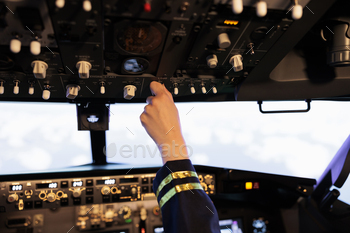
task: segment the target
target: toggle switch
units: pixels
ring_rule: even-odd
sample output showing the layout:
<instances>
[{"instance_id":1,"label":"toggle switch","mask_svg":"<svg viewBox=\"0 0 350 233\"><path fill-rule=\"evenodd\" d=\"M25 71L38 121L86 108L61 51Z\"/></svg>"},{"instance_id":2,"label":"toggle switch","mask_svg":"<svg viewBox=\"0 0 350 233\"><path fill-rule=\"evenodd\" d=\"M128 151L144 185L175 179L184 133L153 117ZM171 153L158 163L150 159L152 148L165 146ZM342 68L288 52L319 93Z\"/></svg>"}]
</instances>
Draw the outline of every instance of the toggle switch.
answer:
<instances>
[{"instance_id":1,"label":"toggle switch","mask_svg":"<svg viewBox=\"0 0 350 233\"><path fill-rule=\"evenodd\" d=\"M79 76L81 79L85 79L89 78L89 72L92 66L91 63L90 63L86 61L81 61L76 64L76 68L78 69Z\"/></svg>"},{"instance_id":2,"label":"toggle switch","mask_svg":"<svg viewBox=\"0 0 350 233\"><path fill-rule=\"evenodd\" d=\"M0 83L0 94L4 94L4 81L1 80Z\"/></svg>"},{"instance_id":3,"label":"toggle switch","mask_svg":"<svg viewBox=\"0 0 350 233\"><path fill-rule=\"evenodd\" d=\"M79 90L80 92L80 86L75 84L70 84L66 86L67 90L66 91L66 98L71 99L75 99L78 95Z\"/></svg>"},{"instance_id":4,"label":"toggle switch","mask_svg":"<svg viewBox=\"0 0 350 233\"><path fill-rule=\"evenodd\" d=\"M201 87L202 93L205 94L207 93L206 88L204 84L202 84Z\"/></svg>"},{"instance_id":5,"label":"toggle switch","mask_svg":"<svg viewBox=\"0 0 350 233\"><path fill-rule=\"evenodd\" d=\"M50 97L50 89L49 91L50 87L47 83L45 86L44 84L44 89L42 94L42 98L45 100L48 100Z\"/></svg>"},{"instance_id":6,"label":"toggle switch","mask_svg":"<svg viewBox=\"0 0 350 233\"><path fill-rule=\"evenodd\" d=\"M242 13L243 9L243 0L232 0L232 10L234 14L238 14Z\"/></svg>"},{"instance_id":7,"label":"toggle switch","mask_svg":"<svg viewBox=\"0 0 350 233\"><path fill-rule=\"evenodd\" d=\"M190 84L190 92L193 94L195 94L195 88L193 84Z\"/></svg>"},{"instance_id":8,"label":"toggle switch","mask_svg":"<svg viewBox=\"0 0 350 233\"><path fill-rule=\"evenodd\" d=\"M20 40L16 38L17 39L12 39L10 42L10 49L12 53L19 53L21 49L21 42Z\"/></svg>"},{"instance_id":9,"label":"toggle switch","mask_svg":"<svg viewBox=\"0 0 350 233\"><path fill-rule=\"evenodd\" d=\"M218 46L223 49L228 48L231 44L231 42L229 38L227 33L222 33L218 35Z\"/></svg>"},{"instance_id":10,"label":"toggle switch","mask_svg":"<svg viewBox=\"0 0 350 233\"><path fill-rule=\"evenodd\" d=\"M33 55L39 55L41 52L41 45L39 41L33 40L32 42L31 40L30 46L30 50Z\"/></svg>"},{"instance_id":11,"label":"toggle switch","mask_svg":"<svg viewBox=\"0 0 350 233\"><path fill-rule=\"evenodd\" d=\"M262 17L266 16L267 12L267 3L265 1L259 0L258 1L256 7L256 13L258 17Z\"/></svg>"},{"instance_id":12,"label":"toggle switch","mask_svg":"<svg viewBox=\"0 0 350 233\"><path fill-rule=\"evenodd\" d=\"M46 77L46 71L48 68L48 64L42 61L38 60L31 62L31 66L33 67L33 72L34 76L38 79L45 79Z\"/></svg>"},{"instance_id":13,"label":"toggle switch","mask_svg":"<svg viewBox=\"0 0 350 233\"><path fill-rule=\"evenodd\" d=\"M19 85L20 81L16 80L14 80L15 86L14 85L13 93L17 95L18 93L19 95Z\"/></svg>"},{"instance_id":14,"label":"toggle switch","mask_svg":"<svg viewBox=\"0 0 350 233\"><path fill-rule=\"evenodd\" d=\"M35 94L34 93L34 87L32 86L30 86L28 90L28 94L31 95Z\"/></svg>"},{"instance_id":15,"label":"toggle switch","mask_svg":"<svg viewBox=\"0 0 350 233\"><path fill-rule=\"evenodd\" d=\"M249 49L248 53L249 51L251 55L254 55L255 54L254 47L254 43L249 43L247 46L247 48Z\"/></svg>"},{"instance_id":16,"label":"toggle switch","mask_svg":"<svg viewBox=\"0 0 350 233\"><path fill-rule=\"evenodd\" d=\"M84 11L88 12L91 11L92 7L91 2L90 0L83 0L83 7Z\"/></svg>"},{"instance_id":17,"label":"toggle switch","mask_svg":"<svg viewBox=\"0 0 350 233\"><path fill-rule=\"evenodd\" d=\"M101 94L105 94L105 82L100 82L100 92Z\"/></svg>"},{"instance_id":18,"label":"toggle switch","mask_svg":"<svg viewBox=\"0 0 350 233\"><path fill-rule=\"evenodd\" d=\"M210 68L214 68L217 67L218 61L217 56L215 54L211 54L213 55L210 55L206 57L207 63L207 64Z\"/></svg>"},{"instance_id":19,"label":"toggle switch","mask_svg":"<svg viewBox=\"0 0 350 233\"><path fill-rule=\"evenodd\" d=\"M217 94L217 89L214 85L212 88L213 93L216 94Z\"/></svg>"},{"instance_id":20,"label":"toggle switch","mask_svg":"<svg viewBox=\"0 0 350 233\"><path fill-rule=\"evenodd\" d=\"M135 95L135 91L138 89L133 85L128 85L124 87L124 99L131 100Z\"/></svg>"},{"instance_id":21,"label":"toggle switch","mask_svg":"<svg viewBox=\"0 0 350 233\"><path fill-rule=\"evenodd\" d=\"M303 12L303 8L302 6L298 4L298 0L295 0L294 2L295 4L293 8L292 9L292 17L294 20L298 20L302 18Z\"/></svg>"},{"instance_id":22,"label":"toggle switch","mask_svg":"<svg viewBox=\"0 0 350 233\"><path fill-rule=\"evenodd\" d=\"M229 59L229 63L233 66L234 71L237 72L243 70L243 62L242 64L243 57L240 54L232 56L230 60Z\"/></svg>"},{"instance_id":23,"label":"toggle switch","mask_svg":"<svg viewBox=\"0 0 350 233\"><path fill-rule=\"evenodd\" d=\"M178 95L179 90L178 89L178 84L176 83L174 83L174 95Z\"/></svg>"},{"instance_id":24,"label":"toggle switch","mask_svg":"<svg viewBox=\"0 0 350 233\"><path fill-rule=\"evenodd\" d=\"M65 0L56 0L55 3L56 7L59 8L63 8L65 4Z\"/></svg>"}]
</instances>

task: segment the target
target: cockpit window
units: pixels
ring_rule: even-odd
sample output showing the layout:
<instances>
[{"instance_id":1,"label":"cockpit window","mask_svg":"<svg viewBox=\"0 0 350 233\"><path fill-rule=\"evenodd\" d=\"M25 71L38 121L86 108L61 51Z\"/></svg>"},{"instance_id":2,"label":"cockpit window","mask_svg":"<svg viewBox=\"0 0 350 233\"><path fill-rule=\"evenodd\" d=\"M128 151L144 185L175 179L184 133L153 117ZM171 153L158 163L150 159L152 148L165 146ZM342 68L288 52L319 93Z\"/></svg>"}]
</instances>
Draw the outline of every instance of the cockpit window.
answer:
<instances>
[{"instance_id":1,"label":"cockpit window","mask_svg":"<svg viewBox=\"0 0 350 233\"><path fill-rule=\"evenodd\" d=\"M259 112L257 102L177 103L183 132L193 163L212 166L225 167L246 170L318 179L350 133L350 103L342 102L312 101L311 110L307 113L273 114L263 114ZM145 104L138 104L132 105L118 104L111 106L110 129L107 133L107 150L108 162L116 162L136 164L161 164L160 156L154 143L145 132L139 120L139 116L143 110ZM306 105L303 101L292 102L262 103L265 110L285 108L296 109L303 109ZM350 196L350 189L346 195L344 188L341 192L341 200Z\"/></svg>"},{"instance_id":2,"label":"cockpit window","mask_svg":"<svg viewBox=\"0 0 350 233\"><path fill-rule=\"evenodd\" d=\"M77 131L76 109L75 105L67 104L49 103L51 104L37 103L1 102L0 105L1 110L0 119L0 174L12 174L30 171L39 171L44 170L49 171L53 169L85 164L93 162L92 161L89 131Z\"/></svg>"}]
</instances>

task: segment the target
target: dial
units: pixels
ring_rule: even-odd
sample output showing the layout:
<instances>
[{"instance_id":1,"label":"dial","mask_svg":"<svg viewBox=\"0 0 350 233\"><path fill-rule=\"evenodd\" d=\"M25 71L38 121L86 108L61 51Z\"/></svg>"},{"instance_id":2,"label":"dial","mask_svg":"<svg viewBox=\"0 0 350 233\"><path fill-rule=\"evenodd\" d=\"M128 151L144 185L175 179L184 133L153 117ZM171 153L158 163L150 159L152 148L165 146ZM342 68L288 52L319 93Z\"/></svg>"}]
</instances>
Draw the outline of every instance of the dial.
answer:
<instances>
[{"instance_id":1,"label":"dial","mask_svg":"<svg viewBox=\"0 0 350 233\"><path fill-rule=\"evenodd\" d=\"M131 217L132 211L130 207L128 206L125 206L121 207L118 211L118 215L123 219L127 219Z\"/></svg>"},{"instance_id":2,"label":"dial","mask_svg":"<svg viewBox=\"0 0 350 233\"><path fill-rule=\"evenodd\" d=\"M125 27L118 33L117 38L117 42L120 47L124 50L131 53L136 54L143 54L148 53L158 48L161 44L163 39L161 31L156 27L148 23L137 23L130 25L130 24Z\"/></svg>"}]
</instances>

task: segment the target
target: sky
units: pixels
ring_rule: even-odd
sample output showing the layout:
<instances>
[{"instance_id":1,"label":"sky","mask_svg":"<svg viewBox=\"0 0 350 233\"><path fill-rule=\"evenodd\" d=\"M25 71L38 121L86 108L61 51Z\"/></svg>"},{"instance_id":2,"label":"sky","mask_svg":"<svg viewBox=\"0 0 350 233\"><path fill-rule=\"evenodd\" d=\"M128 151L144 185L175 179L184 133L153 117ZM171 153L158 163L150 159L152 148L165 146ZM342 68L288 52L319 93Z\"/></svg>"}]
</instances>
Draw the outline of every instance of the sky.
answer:
<instances>
[{"instance_id":1,"label":"sky","mask_svg":"<svg viewBox=\"0 0 350 233\"><path fill-rule=\"evenodd\" d=\"M194 102L177 104L179 112L183 134L193 163L197 164L302 177L317 179L322 173L350 133L350 103L344 102L313 101L311 105L311 110L307 113L279 114L260 114L257 102L226 102L202 103ZM71 104L46 103L48 104L1 102L0 127L0 173L46 170L91 163L90 139L88 131L77 131L76 106ZM161 158L153 141L147 134L141 124L139 118L146 104L115 104L110 107L110 124L107 133L107 147L106 151L109 162L133 164L149 164L161 166ZM264 110L285 108L296 109L301 109L306 107L305 101L297 102L264 102L263 106ZM341 190L343 200L346 195L350 197L350 187ZM344 186L349 186L350 180Z\"/></svg>"}]
</instances>

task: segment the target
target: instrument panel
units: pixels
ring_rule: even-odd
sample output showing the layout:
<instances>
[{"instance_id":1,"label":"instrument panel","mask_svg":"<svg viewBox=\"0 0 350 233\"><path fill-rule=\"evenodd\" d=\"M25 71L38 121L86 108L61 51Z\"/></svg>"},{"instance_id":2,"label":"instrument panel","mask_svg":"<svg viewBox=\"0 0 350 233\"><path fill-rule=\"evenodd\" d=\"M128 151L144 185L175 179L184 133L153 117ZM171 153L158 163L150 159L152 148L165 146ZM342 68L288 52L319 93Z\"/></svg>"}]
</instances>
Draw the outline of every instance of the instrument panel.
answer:
<instances>
[{"instance_id":1,"label":"instrument panel","mask_svg":"<svg viewBox=\"0 0 350 233\"><path fill-rule=\"evenodd\" d=\"M161 211L152 188L152 183L159 168L155 167L143 168L135 167L131 169L124 165L109 165L98 168L71 168L67 170L40 174L24 174L0 176L0 226L1 232L15 232L21 230L28 232L59 232L63 230L71 232L91 232L96 231L103 232L134 233L132 232L158 233L163 232ZM222 232L234 231L238 232L287 232L287 228L293 229L294 222L288 223L288 219L298 217L298 199L307 198L312 192L316 180L236 170L203 166L195 166L201 186L213 201L219 215Z\"/></svg>"}]
</instances>

